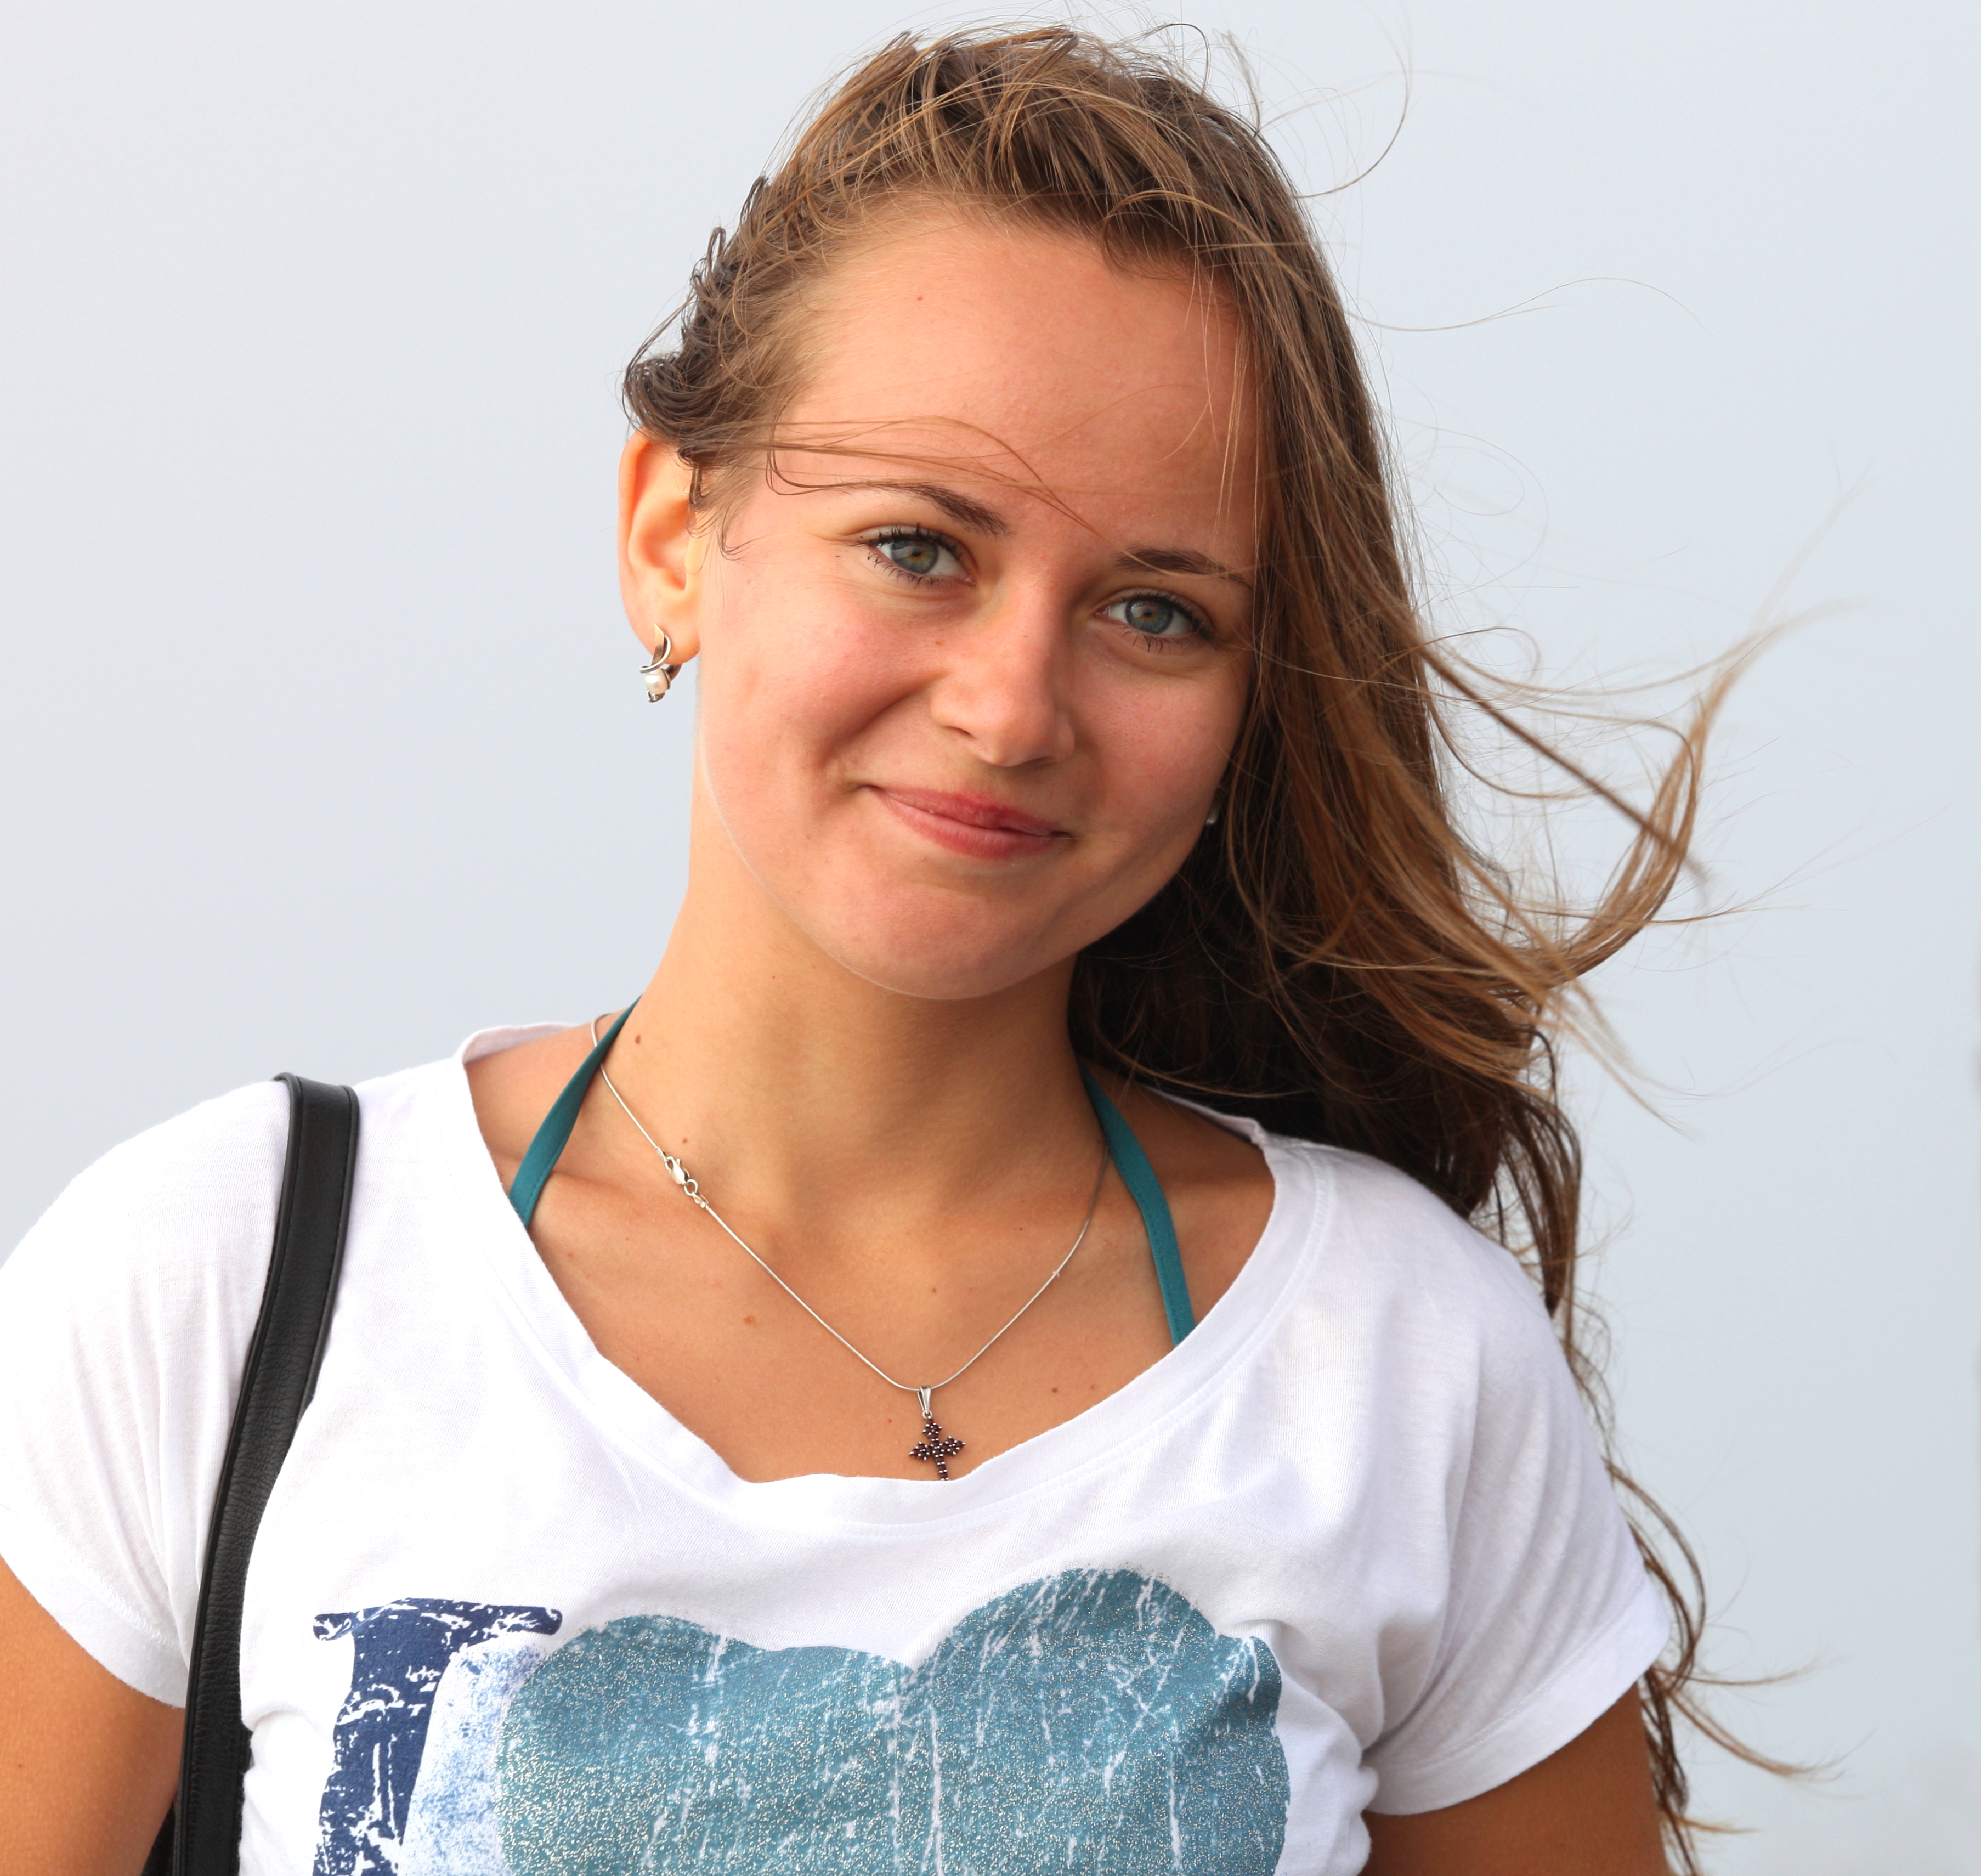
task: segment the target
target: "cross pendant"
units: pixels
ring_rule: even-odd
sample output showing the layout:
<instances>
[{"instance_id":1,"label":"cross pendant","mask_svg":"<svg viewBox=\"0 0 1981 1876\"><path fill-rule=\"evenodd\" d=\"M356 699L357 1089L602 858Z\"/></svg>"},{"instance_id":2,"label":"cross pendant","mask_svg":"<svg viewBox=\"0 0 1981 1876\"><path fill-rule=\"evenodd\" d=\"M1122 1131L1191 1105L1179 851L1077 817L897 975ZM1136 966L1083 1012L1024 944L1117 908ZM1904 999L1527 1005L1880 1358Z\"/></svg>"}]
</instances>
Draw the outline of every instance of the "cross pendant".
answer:
<instances>
[{"instance_id":1,"label":"cross pendant","mask_svg":"<svg viewBox=\"0 0 1981 1876\"><path fill-rule=\"evenodd\" d=\"M965 1441L944 1435L941 1425L933 1418L931 1400L932 1388L917 1388L923 1421L923 1439L910 1449L908 1456L918 1461L934 1463L938 1480L948 1480L951 1477L947 1461L965 1449Z\"/></svg>"}]
</instances>

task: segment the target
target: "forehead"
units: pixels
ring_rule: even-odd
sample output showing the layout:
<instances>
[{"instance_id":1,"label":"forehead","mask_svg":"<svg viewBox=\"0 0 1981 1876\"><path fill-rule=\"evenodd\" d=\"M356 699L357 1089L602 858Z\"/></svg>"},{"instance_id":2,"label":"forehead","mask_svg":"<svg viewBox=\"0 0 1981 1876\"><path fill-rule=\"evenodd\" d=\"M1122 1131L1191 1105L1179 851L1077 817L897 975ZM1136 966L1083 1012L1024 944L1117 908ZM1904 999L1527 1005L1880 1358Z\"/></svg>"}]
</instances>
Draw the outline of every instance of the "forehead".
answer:
<instances>
[{"instance_id":1,"label":"forehead","mask_svg":"<svg viewBox=\"0 0 1981 1876\"><path fill-rule=\"evenodd\" d=\"M1127 271L1085 238L922 208L834 263L807 313L803 382L781 428L785 448L817 438L884 458L907 455L967 477L1038 484L1074 505L1184 509L1220 531L1250 524L1253 435L1237 323L1218 298L1177 273Z\"/></svg>"}]
</instances>

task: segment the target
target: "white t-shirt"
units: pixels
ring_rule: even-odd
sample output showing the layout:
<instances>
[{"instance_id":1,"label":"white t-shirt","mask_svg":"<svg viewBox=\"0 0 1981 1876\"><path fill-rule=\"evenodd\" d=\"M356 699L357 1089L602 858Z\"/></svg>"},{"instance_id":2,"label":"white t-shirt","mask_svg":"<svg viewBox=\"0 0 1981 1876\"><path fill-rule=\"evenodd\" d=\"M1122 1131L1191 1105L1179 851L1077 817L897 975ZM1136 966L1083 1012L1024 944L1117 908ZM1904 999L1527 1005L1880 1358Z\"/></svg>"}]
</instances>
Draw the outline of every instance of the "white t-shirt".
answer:
<instances>
[{"instance_id":1,"label":"white t-shirt","mask_svg":"<svg viewBox=\"0 0 1981 1876\"><path fill-rule=\"evenodd\" d=\"M1349 1876L1367 1854L1361 1812L1441 1808L1505 1781L1579 1734L1643 1673L1667 1632L1541 1307L1517 1264L1406 1177L1363 1158L1234 1126L1262 1146L1277 1186L1270 1224L1230 1291L1184 1342L1109 1398L949 1483L826 1475L746 1483L591 1344L512 1212L478 1131L461 1062L545 1031L484 1031L454 1058L365 1085L357 1181L338 1308L318 1390L266 1511L247 1586L241 1679L254 1747L243 1823L245 1876L601 1876L636 1870L753 1876ZM286 1131L286 1093L271 1082L213 1101L118 1148L76 1180L0 1271L0 1555L65 1629L114 1674L161 1701L182 1701L206 1524L267 1260Z\"/></svg>"}]
</instances>

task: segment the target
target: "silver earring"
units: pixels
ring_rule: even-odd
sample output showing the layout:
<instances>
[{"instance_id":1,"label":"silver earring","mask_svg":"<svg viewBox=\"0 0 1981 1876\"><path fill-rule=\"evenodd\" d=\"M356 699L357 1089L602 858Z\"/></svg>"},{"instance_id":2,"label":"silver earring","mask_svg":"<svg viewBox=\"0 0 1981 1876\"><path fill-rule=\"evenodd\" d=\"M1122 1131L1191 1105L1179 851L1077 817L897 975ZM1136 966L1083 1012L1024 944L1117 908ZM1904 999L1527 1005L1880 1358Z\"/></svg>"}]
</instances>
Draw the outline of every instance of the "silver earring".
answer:
<instances>
[{"instance_id":1,"label":"silver earring","mask_svg":"<svg viewBox=\"0 0 1981 1876\"><path fill-rule=\"evenodd\" d=\"M668 692L681 666L678 663L669 662L672 649L671 636L661 630L651 661L639 668L646 687L648 701L658 703Z\"/></svg>"},{"instance_id":2,"label":"silver earring","mask_svg":"<svg viewBox=\"0 0 1981 1876\"><path fill-rule=\"evenodd\" d=\"M1221 813L1221 804L1214 804L1207 816L1204 825L1207 827L1214 826L1218 821Z\"/></svg>"}]
</instances>

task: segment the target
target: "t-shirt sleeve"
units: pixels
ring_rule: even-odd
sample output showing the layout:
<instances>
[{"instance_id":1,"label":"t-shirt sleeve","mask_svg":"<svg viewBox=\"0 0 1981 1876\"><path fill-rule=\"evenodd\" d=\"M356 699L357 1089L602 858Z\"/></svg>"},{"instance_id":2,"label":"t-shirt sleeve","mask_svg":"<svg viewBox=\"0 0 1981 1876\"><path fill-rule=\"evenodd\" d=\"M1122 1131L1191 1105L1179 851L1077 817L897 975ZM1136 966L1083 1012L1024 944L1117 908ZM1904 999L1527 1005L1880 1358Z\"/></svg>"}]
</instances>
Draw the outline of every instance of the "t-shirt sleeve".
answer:
<instances>
[{"instance_id":1,"label":"t-shirt sleeve","mask_svg":"<svg viewBox=\"0 0 1981 1876\"><path fill-rule=\"evenodd\" d=\"M1441 1271L1435 1313L1463 1331L1430 1338L1447 1350L1437 1410L1450 1414L1443 1492L1433 1539L1446 1552L1443 1604L1420 1626L1395 1678L1387 1724L1364 1757L1380 1781L1370 1810L1407 1814L1453 1805L1507 1781L1573 1740L1623 1696L1656 1659L1668 1638L1668 1616L1620 1509L1586 1411L1533 1284L1506 1251L1466 1230Z\"/></svg>"},{"instance_id":2,"label":"t-shirt sleeve","mask_svg":"<svg viewBox=\"0 0 1981 1876\"><path fill-rule=\"evenodd\" d=\"M114 1150L72 1183L0 1268L0 1556L33 1597L87 1652L122 1681L161 1701L182 1703L208 1521L238 1385L264 1281L286 1132L286 1095L271 1082L208 1103Z\"/></svg>"}]
</instances>

